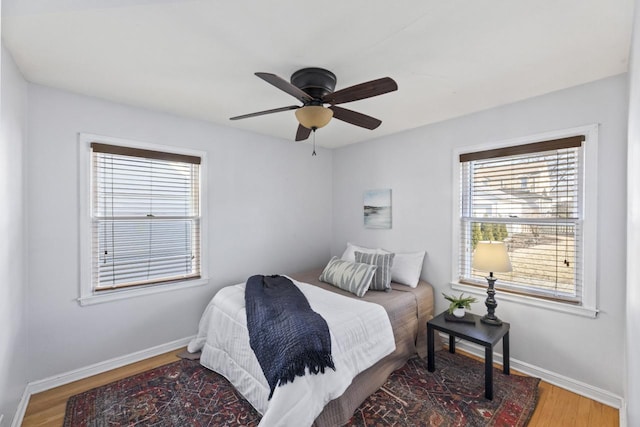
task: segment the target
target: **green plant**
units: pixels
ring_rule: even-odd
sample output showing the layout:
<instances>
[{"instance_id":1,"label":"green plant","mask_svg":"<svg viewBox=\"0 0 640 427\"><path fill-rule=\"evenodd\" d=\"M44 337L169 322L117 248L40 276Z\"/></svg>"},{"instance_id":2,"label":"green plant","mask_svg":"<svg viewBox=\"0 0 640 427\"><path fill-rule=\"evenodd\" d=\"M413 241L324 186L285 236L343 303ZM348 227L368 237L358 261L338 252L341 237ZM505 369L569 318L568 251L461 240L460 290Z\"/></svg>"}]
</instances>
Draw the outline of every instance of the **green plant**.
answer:
<instances>
[{"instance_id":1,"label":"green plant","mask_svg":"<svg viewBox=\"0 0 640 427\"><path fill-rule=\"evenodd\" d=\"M456 308L460 308L471 309L470 303L478 302L476 298L471 296L464 297L462 292L459 297L452 296L442 293L445 299L450 302L448 311L451 315Z\"/></svg>"}]
</instances>

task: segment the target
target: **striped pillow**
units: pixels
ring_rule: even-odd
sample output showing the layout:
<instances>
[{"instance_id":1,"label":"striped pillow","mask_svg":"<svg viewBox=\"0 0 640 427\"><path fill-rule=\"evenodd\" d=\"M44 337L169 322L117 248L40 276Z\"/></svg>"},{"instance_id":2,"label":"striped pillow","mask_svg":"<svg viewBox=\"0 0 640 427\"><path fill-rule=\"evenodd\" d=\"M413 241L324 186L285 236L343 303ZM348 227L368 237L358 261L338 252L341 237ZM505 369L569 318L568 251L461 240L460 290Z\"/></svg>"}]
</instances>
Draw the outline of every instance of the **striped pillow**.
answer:
<instances>
[{"instance_id":1,"label":"striped pillow","mask_svg":"<svg viewBox=\"0 0 640 427\"><path fill-rule=\"evenodd\" d=\"M369 264L377 266L376 272L371 282L369 289L381 291L391 291L391 270L395 254L393 253L364 253L356 251L355 254L355 258L356 262Z\"/></svg>"},{"instance_id":2,"label":"striped pillow","mask_svg":"<svg viewBox=\"0 0 640 427\"><path fill-rule=\"evenodd\" d=\"M359 297L363 297L369 287L377 267L372 265L341 260L340 258L334 256L329 262L323 271L319 279L321 281L329 283L339 288L355 294Z\"/></svg>"}]
</instances>

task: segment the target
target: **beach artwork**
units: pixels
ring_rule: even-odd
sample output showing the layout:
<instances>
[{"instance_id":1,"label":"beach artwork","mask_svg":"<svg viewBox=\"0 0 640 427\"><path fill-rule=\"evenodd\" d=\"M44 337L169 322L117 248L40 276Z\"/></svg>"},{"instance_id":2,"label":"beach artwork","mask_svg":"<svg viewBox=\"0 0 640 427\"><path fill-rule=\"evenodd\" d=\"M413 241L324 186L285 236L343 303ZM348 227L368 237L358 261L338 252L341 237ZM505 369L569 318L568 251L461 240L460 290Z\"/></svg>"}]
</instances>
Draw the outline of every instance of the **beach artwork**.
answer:
<instances>
[{"instance_id":1,"label":"beach artwork","mask_svg":"<svg viewBox=\"0 0 640 427\"><path fill-rule=\"evenodd\" d=\"M364 192L364 224L365 228L378 229L391 229L392 223L391 189L382 189L380 190L370 190Z\"/></svg>"}]
</instances>

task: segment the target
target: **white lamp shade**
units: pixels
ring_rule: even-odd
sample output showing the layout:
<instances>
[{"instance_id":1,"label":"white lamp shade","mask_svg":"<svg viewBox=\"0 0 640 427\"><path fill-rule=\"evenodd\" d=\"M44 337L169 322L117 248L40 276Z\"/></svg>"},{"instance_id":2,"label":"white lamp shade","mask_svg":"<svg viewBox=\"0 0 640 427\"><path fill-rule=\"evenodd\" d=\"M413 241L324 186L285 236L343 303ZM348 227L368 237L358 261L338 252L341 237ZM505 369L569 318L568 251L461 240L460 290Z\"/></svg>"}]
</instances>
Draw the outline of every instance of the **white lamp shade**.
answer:
<instances>
[{"instance_id":1,"label":"white lamp shade","mask_svg":"<svg viewBox=\"0 0 640 427\"><path fill-rule=\"evenodd\" d=\"M309 129L318 129L327 125L333 116L333 112L331 109L320 106L305 106L298 109L295 112L296 117L301 125Z\"/></svg>"},{"instance_id":2,"label":"white lamp shade","mask_svg":"<svg viewBox=\"0 0 640 427\"><path fill-rule=\"evenodd\" d=\"M479 241L473 255L472 267L477 270L489 272L512 272L512 266L508 255L506 246L503 242L491 241Z\"/></svg>"}]
</instances>

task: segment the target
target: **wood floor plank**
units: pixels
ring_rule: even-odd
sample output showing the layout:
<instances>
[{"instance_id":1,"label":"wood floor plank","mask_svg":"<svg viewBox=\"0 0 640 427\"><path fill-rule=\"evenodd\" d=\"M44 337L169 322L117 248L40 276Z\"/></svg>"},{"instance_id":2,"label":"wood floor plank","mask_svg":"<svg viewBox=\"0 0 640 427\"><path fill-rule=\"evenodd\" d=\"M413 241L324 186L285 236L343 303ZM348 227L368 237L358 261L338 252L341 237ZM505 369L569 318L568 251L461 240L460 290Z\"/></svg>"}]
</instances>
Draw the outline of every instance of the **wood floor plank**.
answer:
<instances>
[{"instance_id":1,"label":"wood floor plank","mask_svg":"<svg viewBox=\"0 0 640 427\"><path fill-rule=\"evenodd\" d=\"M617 409L578 395L548 383L541 381L539 388L539 396L538 403L529 423L528 427L619 427L619 413ZM170 363L177 360L177 354L185 349L180 349L167 353L65 385L31 396L22 425L24 427L61 427L63 422L67 399L71 396L96 387ZM524 375L515 371L511 371L517 375ZM474 359L482 360L474 356L469 355Z\"/></svg>"},{"instance_id":2,"label":"wood floor plank","mask_svg":"<svg viewBox=\"0 0 640 427\"><path fill-rule=\"evenodd\" d=\"M539 386L539 399L535 410L529 425L534 425L537 427L552 427L552 417L548 417L544 415L554 413L555 409L554 401L556 392L555 387L552 385L547 383L541 382Z\"/></svg>"},{"instance_id":3,"label":"wood floor plank","mask_svg":"<svg viewBox=\"0 0 640 427\"><path fill-rule=\"evenodd\" d=\"M579 395L563 390L555 386L556 391L553 408L553 413L556 414L557 425L565 427L575 427L578 405L579 399Z\"/></svg>"},{"instance_id":4,"label":"wood floor plank","mask_svg":"<svg viewBox=\"0 0 640 427\"><path fill-rule=\"evenodd\" d=\"M602 407L602 411L603 419L606 424L604 425L610 425L615 427L619 427L619 418L620 414L618 409L611 407L607 405L600 404Z\"/></svg>"}]
</instances>

